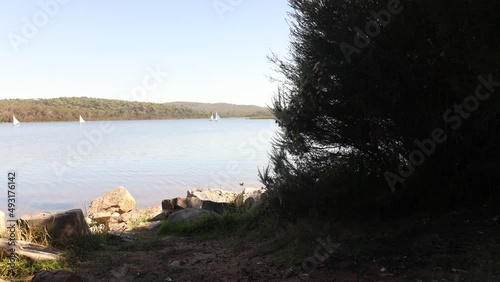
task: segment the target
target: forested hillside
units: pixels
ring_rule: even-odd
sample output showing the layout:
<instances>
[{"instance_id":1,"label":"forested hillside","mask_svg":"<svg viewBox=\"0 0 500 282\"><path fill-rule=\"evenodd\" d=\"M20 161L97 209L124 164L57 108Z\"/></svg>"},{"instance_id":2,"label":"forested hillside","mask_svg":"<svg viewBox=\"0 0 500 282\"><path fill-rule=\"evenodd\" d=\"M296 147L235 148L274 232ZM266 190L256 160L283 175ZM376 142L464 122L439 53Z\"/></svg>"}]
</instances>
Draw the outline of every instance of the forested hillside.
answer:
<instances>
[{"instance_id":1,"label":"forested hillside","mask_svg":"<svg viewBox=\"0 0 500 282\"><path fill-rule=\"evenodd\" d=\"M211 110L206 110L202 108L190 107L186 105L134 102L83 97L73 97L71 98L35 99L14 99L0 100L0 122L11 122L13 114L22 122L68 121L77 121L80 114L88 121L95 120L135 120L160 119L208 118ZM228 117L247 117L269 115L269 111L267 109L255 106L242 106L225 104L227 107L220 107L219 113L223 118Z\"/></svg>"},{"instance_id":2,"label":"forested hillside","mask_svg":"<svg viewBox=\"0 0 500 282\"><path fill-rule=\"evenodd\" d=\"M253 105L240 105L224 103L209 103L187 102L174 102L170 103L166 103L170 105L185 106L201 111L206 112L218 112L221 117L252 117L273 116L272 112L267 108L257 106Z\"/></svg>"}]
</instances>

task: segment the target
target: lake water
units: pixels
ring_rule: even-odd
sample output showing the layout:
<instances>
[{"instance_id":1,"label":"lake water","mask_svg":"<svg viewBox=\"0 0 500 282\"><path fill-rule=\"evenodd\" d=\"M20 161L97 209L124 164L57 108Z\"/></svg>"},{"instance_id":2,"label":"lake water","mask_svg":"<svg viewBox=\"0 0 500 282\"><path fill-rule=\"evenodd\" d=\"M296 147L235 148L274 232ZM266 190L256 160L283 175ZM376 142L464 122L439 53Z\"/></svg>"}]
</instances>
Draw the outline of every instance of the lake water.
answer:
<instances>
[{"instance_id":1,"label":"lake water","mask_svg":"<svg viewBox=\"0 0 500 282\"><path fill-rule=\"evenodd\" d=\"M125 186L136 200L138 207L142 208L160 204L162 199L184 196L189 188L217 188L238 191L246 187L261 187L257 171L268 164L268 153L271 147L270 142L278 128L273 120L224 119L219 122L211 122L207 120L104 121L93 121L80 126L78 122L24 123L16 128L9 124L0 124L0 171L3 175L0 180L0 210L7 211L7 171L17 170L16 188L17 215L43 211L84 208L95 198L118 186Z\"/></svg>"}]
</instances>

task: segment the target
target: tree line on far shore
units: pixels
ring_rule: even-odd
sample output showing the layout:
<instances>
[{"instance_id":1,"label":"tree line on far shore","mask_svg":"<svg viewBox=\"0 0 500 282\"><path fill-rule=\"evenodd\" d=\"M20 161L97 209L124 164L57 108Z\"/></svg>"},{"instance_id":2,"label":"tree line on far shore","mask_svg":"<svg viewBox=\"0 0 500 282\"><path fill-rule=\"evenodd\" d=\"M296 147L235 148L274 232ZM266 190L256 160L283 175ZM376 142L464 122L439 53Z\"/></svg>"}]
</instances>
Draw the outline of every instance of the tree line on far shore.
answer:
<instances>
[{"instance_id":1,"label":"tree line on far shore","mask_svg":"<svg viewBox=\"0 0 500 282\"><path fill-rule=\"evenodd\" d=\"M166 119L184 119L209 118L210 112L183 105L162 104L158 103L135 102L83 97L69 97L67 98L37 99L12 99L0 100L0 122L12 122L12 115L14 115L23 122L75 121L81 115L87 120L143 120ZM219 111L220 117L250 117L262 115L262 110L268 111L264 108L258 107L261 111L254 111L254 112L233 110L227 114L223 111Z\"/></svg>"}]
</instances>

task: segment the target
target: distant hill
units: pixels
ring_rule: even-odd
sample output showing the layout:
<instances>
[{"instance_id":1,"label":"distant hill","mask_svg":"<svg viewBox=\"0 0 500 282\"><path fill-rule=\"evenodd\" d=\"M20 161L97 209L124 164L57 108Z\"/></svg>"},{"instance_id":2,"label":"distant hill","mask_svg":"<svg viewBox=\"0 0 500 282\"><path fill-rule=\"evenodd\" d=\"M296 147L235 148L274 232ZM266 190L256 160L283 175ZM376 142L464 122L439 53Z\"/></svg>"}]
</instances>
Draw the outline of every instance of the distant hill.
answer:
<instances>
[{"instance_id":1,"label":"distant hill","mask_svg":"<svg viewBox=\"0 0 500 282\"><path fill-rule=\"evenodd\" d=\"M209 114L213 112L218 112L222 118L227 117L255 117L272 116L272 114L268 108L252 105L240 105L225 103L210 103L188 102L172 102L164 104L170 105L181 106L185 106L201 112L206 112Z\"/></svg>"},{"instance_id":2,"label":"distant hill","mask_svg":"<svg viewBox=\"0 0 500 282\"><path fill-rule=\"evenodd\" d=\"M82 97L71 97L67 98L39 99L8 99L0 100L0 122L12 122L12 115L14 115L22 122L70 121L77 121L79 116L82 115L86 121L99 120L133 120L166 119L208 118L211 112L217 111L222 118L229 117L246 117L269 116L271 115L268 109L256 106L237 105L221 103L215 104L181 102L169 103L150 103Z\"/></svg>"},{"instance_id":3,"label":"distant hill","mask_svg":"<svg viewBox=\"0 0 500 282\"><path fill-rule=\"evenodd\" d=\"M207 113L189 107L178 105L168 105L157 103L129 102L128 101L104 99L81 97L73 97L69 98L37 99L12 99L0 100L0 122L11 122L13 114L22 122L66 121L77 121L80 114L88 121L95 120L135 120L158 119L206 118Z\"/></svg>"}]
</instances>

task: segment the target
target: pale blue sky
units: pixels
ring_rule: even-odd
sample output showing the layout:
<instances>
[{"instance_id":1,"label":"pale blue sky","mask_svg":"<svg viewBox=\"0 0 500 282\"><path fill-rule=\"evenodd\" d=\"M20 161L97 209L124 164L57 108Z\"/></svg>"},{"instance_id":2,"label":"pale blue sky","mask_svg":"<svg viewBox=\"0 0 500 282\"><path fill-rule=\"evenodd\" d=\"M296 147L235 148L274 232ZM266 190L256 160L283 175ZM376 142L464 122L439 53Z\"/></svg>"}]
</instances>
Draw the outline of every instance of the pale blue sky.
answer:
<instances>
[{"instance_id":1,"label":"pale blue sky","mask_svg":"<svg viewBox=\"0 0 500 282\"><path fill-rule=\"evenodd\" d=\"M277 85L270 82L267 76L276 76L266 56L273 52L285 56L289 43L289 28L286 20L289 9L286 0L63 0L16 0L0 0L0 99L11 98L43 98L67 96L81 96L159 102L179 101L222 102L242 104L269 105L272 97L276 93ZM157 80L151 79L148 73L157 68L161 74ZM37 31L29 30L30 23L34 25ZM44 9L40 3L52 3Z\"/></svg>"}]
</instances>

